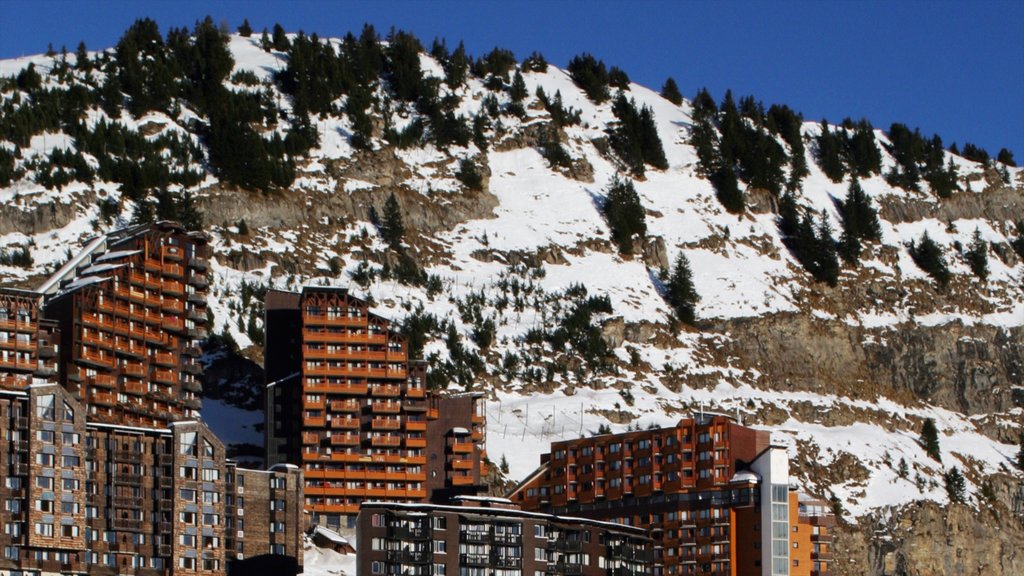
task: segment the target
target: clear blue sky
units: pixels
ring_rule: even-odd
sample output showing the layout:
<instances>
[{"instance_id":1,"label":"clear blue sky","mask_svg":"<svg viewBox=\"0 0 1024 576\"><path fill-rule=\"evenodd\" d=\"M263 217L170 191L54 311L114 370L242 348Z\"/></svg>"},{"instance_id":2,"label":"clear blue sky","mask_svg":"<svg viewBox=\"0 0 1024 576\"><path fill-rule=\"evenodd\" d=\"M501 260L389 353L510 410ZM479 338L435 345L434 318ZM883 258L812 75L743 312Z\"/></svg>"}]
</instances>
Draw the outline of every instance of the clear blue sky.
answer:
<instances>
[{"instance_id":1,"label":"clear blue sky","mask_svg":"<svg viewBox=\"0 0 1024 576\"><path fill-rule=\"evenodd\" d=\"M611 1L339 2L294 0L289 2L163 0L150 2L104 1L0 0L0 58L43 52L49 42L73 50L81 39L92 49L112 46L132 20L146 15L158 21L163 32L173 26L190 26L205 14L236 27L246 16L257 31L279 22L288 30L334 36L371 22L383 34L392 26L412 31L427 44L435 37L447 37L450 46L463 39L471 53L478 56L496 45L511 49L520 59L537 49L550 61L563 66L575 54L586 51L625 70L633 81L656 88L672 75L687 97L705 85L718 100L728 87L738 95L752 94L766 103L786 103L812 120L868 117L878 128L899 121L942 136L945 143L971 141L995 153L1004 145L1014 151L1019 164L1024 162L1024 1L797 1L755 2Z\"/></svg>"}]
</instances>

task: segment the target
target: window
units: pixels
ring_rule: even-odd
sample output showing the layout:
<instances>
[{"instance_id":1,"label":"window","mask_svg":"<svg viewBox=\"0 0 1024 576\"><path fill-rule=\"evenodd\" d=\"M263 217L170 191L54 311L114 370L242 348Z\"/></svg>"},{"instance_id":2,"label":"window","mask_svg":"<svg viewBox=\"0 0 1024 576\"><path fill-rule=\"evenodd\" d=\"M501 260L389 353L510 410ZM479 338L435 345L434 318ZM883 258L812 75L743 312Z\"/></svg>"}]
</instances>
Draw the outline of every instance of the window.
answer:
<instances>
[{"instance_id":1,"label":"window","mask_svg":"<svg viewBox=\"0 0 1024 576\"><path fill-rule=\"evenodd\" d=\"M53 524L37 522L35 525L35 534L46 537L53 537L54 533L54 528Z\"/></svg>"},{"instance_id":2,"label":"window","mask_svg":"<svg viewBox=\"0 0 1024 576\"><path fill-rule=\"evenodd\" d=\"M433 516L432 519L432 526L434 530L446 530L447 521L446 517L440 516Z\"/></svg>"},{"instance_id":3,"label":"window","mask_svg":"<svg viewBox=\"0 0 1024 576\"><path fill-rule=\"evenodd\" d=\"M436 553L442 554L446 553L446 540L433 540L433 552Z\"/></svg>"},{"instance_id":4,"label":"window","mask_svg":"<svg viewBox=\"0 0 1024 576\"><path fill-rule=\"evenodd\" d=\"M75 525L61 525L61 536L65 538L74 538L79 536L79 526Z\"/></svg>"},{"instance_id":5,"label":"window","mask_svg":"<svg viewBox=\"0 0 1024 576\"><path fill-rule=\"evenodd\" d=\"M382 562L375 561L371 563L371 574L384 574L384 563Z\"/></svg>"},{"instance_id":6,"label":"window","mask_svg":"<svg viewBox=\"0 0 1024 576\"><path fill-rule=\"evenodd\" d=\"M446 572L446 565L442 564L435 563L433 566L433 576L445 576Z\"/></svg>"}]
</instances>

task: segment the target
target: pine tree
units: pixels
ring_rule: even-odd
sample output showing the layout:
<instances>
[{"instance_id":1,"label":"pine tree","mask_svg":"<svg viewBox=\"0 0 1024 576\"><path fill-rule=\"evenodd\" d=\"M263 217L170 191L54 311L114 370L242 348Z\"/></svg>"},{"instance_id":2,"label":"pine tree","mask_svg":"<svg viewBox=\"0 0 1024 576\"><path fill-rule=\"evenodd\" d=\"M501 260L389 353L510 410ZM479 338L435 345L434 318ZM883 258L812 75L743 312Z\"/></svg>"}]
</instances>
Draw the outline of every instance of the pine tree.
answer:
<instances>
[{"instance_id":1,"label":"pine tree","mask_svg":"<svg viewBox=\"0 0 1024 576\"><path fill-rule=\"evenodd\" d=\"M700 298L694 287L689 262L684 253L680 252L676 260L667 285L667 298L675 313L677 319L692 326L695 321L695 307Z\"/></svg>"},{"instance_id":2,"label":"pine tree","mask_svg":"<svg viewBox=\"0 0 1024 576\"><path fill-rule=\"evenodd\" d=\"M250 37L253 31L246 17L241 25L237 29L239 34L243 37Z\"/></svg>"},{"instance_id":3,"label":"pine tree","mask_svg":"<svg viewBox=\"0 0 1024 576\"><path fill-rule=\"evenodd\" d=\"M984 282L987 278L989 272L988 267L988 244L981 236L980 230L976 228L970 245L965 257L973 273Z\"/></svg>"},{"instance_id":4,"label":"pine tree","mask_svg":"<svg viewBox=\"0 0 1024 576\"><path fill-rule=\"evenodd\" d=\"M519 71L516 71L513 77L509 92L512 102L517 103L522 102L528 94L527 88L523 77Z\"/></svg>"},{"instance_id":5,"label":"pine tree","mask_svg":"<svg viewBox=\"0 0 1024 576\"><path fill-rule=\"evenodd\" d=\"M279 23L275 23L273 29L273 33L271 45L274 50L281 51L287 51L290 47L290 42L284 29Z\"/></svg>"},{"instance_id":6,"label":"pine tree","mask_svg":"<svg viewBox=\"0 0 1024 576\"><path fill-rule=\"evenodd\" d=\"M815 278L826 283L830 286L834 286L838 283L839 264L837 256L836 243L832 236L832 232L827 213L823 212L816 230L814 246L814 268L812 272Z\"/></svg>"},{"instance_id":7,"label":"pine tree","mask_svg":"<svg viewBox=\"0 0 1024 576\"><path fill-rule=\"evenodd\" d=\"M956 503L965 503L965 479L956 466L954 466L947 472L944 475L945 488L950 501Z\"/></svg>"},{"instance_id":8,"label":"pine tree","mask_svg":"<svg viewBox=\"0 0 1024 576\"><path fill-rule=\"evenodd\" d=\"M871 241L880 241L881 233L877 212L873 206L870 199L864 192L856 176L851 179L846 198L839 205L839 210L843 232L840 243L840 252L844 260L854 265L859 259L862 240Z\"/></svg>"},{"instance_id":9,"label":"pine tree","mask_svg":"<svg viewBox=\"0 0 1024 576\"><path fill-rule=\"evenodd\" d=\"M935 280L940 288L944 288L948 283L950 278L950 274L941 248L925 232L920 241L916 243L912 242L909 249L910 254L915 263Z\"/></svg>"},{"instance_id":10,"label":"pine tree","mask_svg":"<svg viewBox=\"0 0 1024 576\"><path fill-rule=\"evenodd\" d=\"M997 156L997 161L1011 167L1016 167L1016 165L1012 151L1006 148L1001 148Z\"/></svg>"},{"instance_id":11,"label":"pine tree","mask_svg":"<svg viewBox=\"0 0 1024 576\"><path fill-rule=\"evenodd\" d=\"M920 443L924 449L927 455L936 461L941 463L941 454L938 435L938 431L935 422L932 418L927 418L923 423L920 435Z\"/></svg>"},{"instance_id":12,"label":"pine tree","mask_svg":"<svg viewBox=\"0 0 1024 576\"><path fill-rule=\"evenodd\" d=\"M724 208L730 213L737 214L743 212L745 201L743 191L740 190L737 177L734 170L731 165L718 168L711 176L711 182L715 189L717 198Z\"/></svg>"},{"instance_id":13,"label":"pine tree","mask_svg":"<svg viewBox=\"0 0 1024 576\"><path fill-rule=\"evenodd\" d=\"M76 60L75 67L79 70L85 72L91 70L92 64L88 56L85 41L80 41L76 50Z\"/></svg>"},{"instance_id":14,"label":"pine tree","mask_svg":"<svg viewBox=\"0 0 1024 576\"><path fill-rule=\"evenodd\" d=\"M509 474L509 465L505 455L503 453L499 468L502 474Z\"/></svg>"},{"instance_id":15,"label":"pine tree","mask_svg":"<svg viewBox=\"0 0 1024 576\"><path fill-rule=\"evenodd\" d=\"M817 158L822 171L834 182L840 182L845 175L846 169L842 160L842 152L843 148L842 143L837 135L830 130L826 120L822 120L821 125L821 133L817 139Z\"/></svg>"},{"instance_id":16,"label":"pine tree","mask_svg":"<svg viewBox=\"0 0 1024 576\"><path fill-rule=\"evenodd\" d=\"M646 233L646 214L631 180L623 180L616 176L609 185L602 210L610 228L612 239L622 254L632 254L634 236L644 237Z\"/></svg>"},{"instance_id":17,"label":"pine tree","mask_svg":"<svg viewBox=\"0 0 1024 576\"><path fill-rule=\"evenodd\" d=\"M668 77L663 86L661 92L661 96L667 100L678 106L682 104L683 98L681 93L675 81L672 77Z\"/></svg>"},{"instance_id":18,"label":"pine tree","mask_svg":"<svg viewBox=\"0 0 1024 576\"><path fill-rule=\"evenodd\" d=\"M907 463L905 459L901 457L899 463L897 472L899 477L903 479L907 478L909 474L909 468Z\"/></svg>"},{"instance_id":19,"label":"pine tree","mask_svg":"<svg viewBox=\"0 0 1024 576\"><path fill-rule=\"evenodd\" d=\"M401 247L405 231L399 204L393 192L392 192L387 201L384 208L383 219L380 225L380 230L382 237L392 249L397 250Z\"/></svg>"}]
</instances>

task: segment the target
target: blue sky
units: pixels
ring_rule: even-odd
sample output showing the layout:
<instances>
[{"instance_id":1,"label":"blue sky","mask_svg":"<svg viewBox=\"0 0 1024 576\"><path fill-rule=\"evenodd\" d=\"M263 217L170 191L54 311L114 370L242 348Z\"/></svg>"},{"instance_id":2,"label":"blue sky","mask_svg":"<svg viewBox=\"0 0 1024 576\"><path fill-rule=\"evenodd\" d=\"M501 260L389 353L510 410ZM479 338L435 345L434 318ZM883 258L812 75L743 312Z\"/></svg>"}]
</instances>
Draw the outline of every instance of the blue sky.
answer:
<instances>
[{"instance_id":1,"label":"blue sky","mask_svg":"<svg viewBox=\"0 0 1024 576\"><path fill-rule=\"evenodd\" d=\"M1014 150L1019 164L1024 162L1024 2L869 1L697 2L663 1L475 1L332 2L295 0L290 2L165 0L150 2L102 1L0 0L0 58L43 52L49 42L73 50L80 39L91 49L112 46L134 18L152 16L164 31L173 26L189 26L205 15L228 22L233 30L246 16L257 31L279 22L291 33L300 29L330 37L359 29L368 21L384 33L392 26L412 31L427 44L435 37L447 37L450 47L462 39L471 53L478 56L496 45L510 49L521 59L536 49L554 63L562 66L575 54L586 51L625 70L635 82L658 88L667 76L673 76L687 97L706 85L718 100L729 87L738 95L752 94L766 103L786 103L812 120L866 117L882 129L895 120L942 136L945 143L970 141L996 153L1001 146Z\"/></svg>"}]
</instances>

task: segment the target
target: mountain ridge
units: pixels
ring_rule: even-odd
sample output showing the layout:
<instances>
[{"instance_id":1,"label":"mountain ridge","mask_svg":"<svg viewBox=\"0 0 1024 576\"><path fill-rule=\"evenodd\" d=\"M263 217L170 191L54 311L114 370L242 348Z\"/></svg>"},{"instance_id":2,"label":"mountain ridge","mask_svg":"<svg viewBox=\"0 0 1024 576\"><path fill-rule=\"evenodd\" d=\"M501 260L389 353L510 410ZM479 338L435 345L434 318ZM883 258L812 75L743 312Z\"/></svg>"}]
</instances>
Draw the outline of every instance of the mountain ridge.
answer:
<instances>
[{"instance_id":1,"label":"mountain ridge","mask_svg":"<svg viewBox=\"0 0 1024 576\"><path fill-rule=\"evenodd\" d=\"M749 424L771 428L789 445L804 489L838 502L853 520L923 499L948 504L941 475L951 464L965 469L971 503L982 519L988 509L1012 510L1013 490L985 498L986 484L1022 481L1013 464L1024 401L1024 299L1020 287L1024 267L1013 248L1016 216L1024 215L1024 173L996 162L977 163L944 151L941 164L955 164L962 190L942 199L926 186L910 192L891 185L879 173L859 181L880 212L881 238L866 245L859 267L843 266L836 287L812 279L784 242L776 222L777 195L747 188L748 207L736 216L723 208L691 142L694 123L691 101L675 105L648 88L629 83L623 93L650 110L669 166L631 179L645 212L648 243L637 245L634 255L620 255L603 214L609 181L630 172L606 141L619 122L610 103L594 104L568 73L549 64L545 72L519 69L526 90L521 117L513 112L509 84L485 75L445 93L459 95L455 111L467 119L480 115L492 96L501 108L486 133L486 152L474 142L441 148L428 143L402 149L382 137L388 125L402 132L424 115L410 105L371 113L370 151L352 147L353 123L343 113L308 116L320 143L295 160L295 180L288 189L249 193L219 179L205 163L199 183L167 188L176 199L190 194L209 231L215 252L210 304L214 329L246 349L261 337L260 303L244 286L296 287L305 282L349 285L421 342L437 382L468 384L491 394L489 454L497 461L507 456L513 480L530 472L549 441L597 430L670 423L677 413L704 407L738 414ZM0 267L5 283L30 283L58 263L83 235L129 222L139 203L112 181L71 182L61 190L48 190L28 163L57 149L76 150L76 141L65 133L36 133L15 164L25 175L0 191L8 207L0 221L0 244L9 249L28 246L32 267ZM805 122L800 127L808 173L797 196L800 207L838 223L848 179L836 184L824 174L813 151L821 125ZM696 326L679 325L670 314L661 273L682 252L689 259L699 300ZM158 111L117 119L148 139L175 132L202 151L205 141L191 128L204 122L183 100L177 118ZM247 71L264 83L287 64L285 52L265 52L257 39L231 36L227 45L235 62L231 77ZM915 264L906 246L926 233L944 249L952 276L942 289ZM394 193L407 231L400 249L388 246L378 231L385 200ZM989 278L979 282L963 255L976 229L988 244ZM942 434L942 464L930 459L916 441L921 421L935 418ZM579 124L559 126L536 93L538 87L581 116ZM29 62L55 67L56 56L0 62L0 76L13 76ZM898 170L885 132L873 130L884 170ZM548 158L551 134L576 168L561 167ZM444 67L424 52L418 58L425 75L444 78ZM481 177L479 192L460 179L464 161L472 162ZM289 97L272 82L258 85L291 113ZM381 78L374 89L382 107L391 85ZM95 106L89 121L113 120Z\"/></svg>"}]
</instances>

